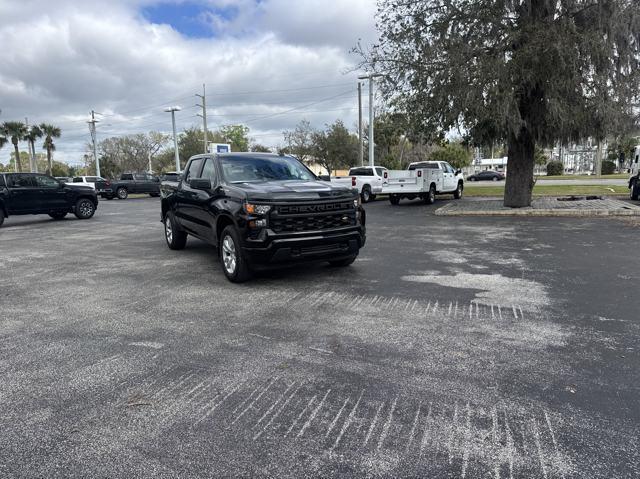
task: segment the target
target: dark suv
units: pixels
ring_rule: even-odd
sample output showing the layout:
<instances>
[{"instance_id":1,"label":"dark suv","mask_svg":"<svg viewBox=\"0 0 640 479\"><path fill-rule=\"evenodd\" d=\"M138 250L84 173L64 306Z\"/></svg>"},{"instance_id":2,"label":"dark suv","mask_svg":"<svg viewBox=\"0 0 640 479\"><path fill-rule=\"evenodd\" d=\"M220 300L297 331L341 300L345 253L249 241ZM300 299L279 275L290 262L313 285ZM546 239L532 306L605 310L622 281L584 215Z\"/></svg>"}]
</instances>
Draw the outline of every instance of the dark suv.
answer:
<instances>
[{"instance_id":1,"label":"dark suv","mask_svg":"<svg viewBox=\"0 0 640 479\"><path fill-rule=\"evenodd\" d=\"M47 214L54 219L62 219L69 213L74 213L78 219L87 219L93 216L98 204L98 199L93 188L85 186L76 186L63 183L48 175L32 173L0 173L0 226L4 222L4 218L13 215L38 214Z\"/></svg>"},{"instance_id":2,"label":"dark suv","mask_svg":"<svg viewBox=\"0 0 640 479\"><path fill-rule=\"evenodd\" d=\"M326 261L335 266L347 266L354 261L365 242L365 216L356 190L322 181L295 157L253 153L228 153L194 156L189 161L178 182L163 182L161 189L162 196L161 217L165 227L165 238L170 249L183 249L188 235L195 236L217 247L225 275L233 282L245 281L250 277L252 270L281 264L308 261Z\"/></svg>"}]
</instances>

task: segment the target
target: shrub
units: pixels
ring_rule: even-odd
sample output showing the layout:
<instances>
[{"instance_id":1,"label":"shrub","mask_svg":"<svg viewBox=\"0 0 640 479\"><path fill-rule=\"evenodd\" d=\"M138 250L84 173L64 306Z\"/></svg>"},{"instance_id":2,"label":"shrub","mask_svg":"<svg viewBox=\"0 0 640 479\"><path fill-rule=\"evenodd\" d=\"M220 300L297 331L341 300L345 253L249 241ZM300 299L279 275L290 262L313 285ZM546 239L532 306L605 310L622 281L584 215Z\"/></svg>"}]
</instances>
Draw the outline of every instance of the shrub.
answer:
<instances>
[{"instance_id":1,"label":"shrub","mask_svg":"<svg viewBox=\"0 0 640 479\"><path fill-rule=\"evenodd\" d=\"M602 164L602 172L601 170L602 175L610 175L614 173L616 166L614 162L609 160L605 160Z\"/></svg>"},{"instance_id":2,"label":"shrub","mask_svg":"<svg viewBox=\"0 0 640 479\"><path fill-rule=\"evenodd\" d=\"M547 165L547 176L549 176L562 175L564 171L564 167L562 162L558 161L550 161Z\"/></svg>"}]
</instances>

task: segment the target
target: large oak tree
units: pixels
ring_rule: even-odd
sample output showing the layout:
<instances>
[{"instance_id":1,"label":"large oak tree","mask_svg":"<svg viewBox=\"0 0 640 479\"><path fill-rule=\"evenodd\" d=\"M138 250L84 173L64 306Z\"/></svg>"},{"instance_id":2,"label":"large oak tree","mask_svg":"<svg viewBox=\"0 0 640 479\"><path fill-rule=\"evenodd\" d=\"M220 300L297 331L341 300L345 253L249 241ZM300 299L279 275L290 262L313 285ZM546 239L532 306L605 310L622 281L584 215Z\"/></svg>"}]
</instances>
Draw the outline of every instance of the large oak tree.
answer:
<instances>
[{"instance_id":1,"label":"large oak tree","mask_svg":"<svg viewBox=\"0 0 640 479\"><path fill-rule=\"evenodd\" d=\"M633 0L380 0L378 10L379 42L368 51L360 50L369 70L382 74L381 85L386 99L400 111L406 112L415 131L438 138L453 128L458 128L479 145L502 141L508 145L508 171L504 202L506 206L518 207L530 205L533 185L534 154L536 145L550 145L558 141L580 140L588 136L601 140L609 133L625 130L637 121L637 109L640 92L640 2Z\"/></svg>"}]
</instances>

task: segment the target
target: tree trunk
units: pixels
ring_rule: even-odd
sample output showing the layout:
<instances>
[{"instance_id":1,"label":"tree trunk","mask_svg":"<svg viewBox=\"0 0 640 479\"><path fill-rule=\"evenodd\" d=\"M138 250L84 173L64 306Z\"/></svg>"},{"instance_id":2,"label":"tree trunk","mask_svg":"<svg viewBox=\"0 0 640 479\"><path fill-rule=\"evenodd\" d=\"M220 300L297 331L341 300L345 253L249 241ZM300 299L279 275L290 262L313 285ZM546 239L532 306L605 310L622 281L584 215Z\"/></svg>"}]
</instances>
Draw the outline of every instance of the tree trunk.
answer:
<instances>
[{"instance_id":1,"label":"tree trunk","mask_svg":"<svg viewBox=\"0 0 640 479\"><path fill-rule=\"evenodd\" d=\"M506 181L504 196L504 206L516 208L530 206L532 197L532 192L534 184L533 176L535 143L533 138L530 133L526 128L522 128L517 135L513 133L509 135L508 146L508 157Z\"/></svg>"},{"instance_id":2,"label":"tree trunk","mask_svg":"<svg viewBox=\"0 0 640 479\"><path fill-rule=\"evenodd\" d=\"M52 176L52 160L51 149L49 148L47 148L48 169L47 175L48 174Z\"/></svg>"},{"instance_id":3,"label":"tree trunk","mask_svg":"<svg viewBox=\"0 0 640 479\"><path fill-rule=\"evenodd\" d=\"M22 169L20 159L20 155L19 148L17 144L18 143L14 143L16 167L16 172L21 173Z\"/></svg>"}]
</instances>

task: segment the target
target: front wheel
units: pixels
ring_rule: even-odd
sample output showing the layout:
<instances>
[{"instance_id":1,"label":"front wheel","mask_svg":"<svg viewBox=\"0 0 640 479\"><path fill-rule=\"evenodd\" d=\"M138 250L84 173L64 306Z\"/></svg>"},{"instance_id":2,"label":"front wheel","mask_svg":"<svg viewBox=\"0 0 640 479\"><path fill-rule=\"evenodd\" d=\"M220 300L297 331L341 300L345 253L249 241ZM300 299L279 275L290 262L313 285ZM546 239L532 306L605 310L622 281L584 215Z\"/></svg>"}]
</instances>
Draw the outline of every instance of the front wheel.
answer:
<instances>
[{"instance_id":1,"label":"front wheel","mask_svg":"<svg viewBox=\"0 0 640 479\"><path fill-rule=\"evenodd\" d=\"M329 264L334 267L346 267L350 265L354 262L358 255L354 255L349 257L338 260L335 260L329 261Z\"/></svg>"},{"instance_id":2,"label":"front wheel","mask_svg":"<svg viewBox=\"0 0 640 479\"><path fill-rule=\"evenodd\" d=\"M173 250L181 250L185 248L187 239L187 235L185 231L180 230L174 216L170 211L165 216L164 220L165 234L165 239L169 248Z\"/></svg>"},{"instance_id":3,"label":"front wheel","mask_svg":"<svg viewBox=\"0 0 640 479\"><path fill-rule=\"evenodd\" d=\"M75 206L74 211L75 216L79 219L89 219L94 215L96 208L95 204L90 199L84 198L80 198L77 202Z\"/></svg>"},{"instance_id":4,"label":"front wheel","mask_svg":"<svg viewBox=\"0 0 640 479\"><path fill-rule=\"evenodd\" d=\"M631 183L630 192L630 199L636 201L639 199L640 195L640 189L638 186L637 180Z\"/></svg>"},{"instance_id":5,"label":"front wheel","mask_svg":"<svg viewBox=\"0 0 640 479\"><path fill-rule=\"evenodd\" d=\"M220 238L219 253L223 269L225 275L231 282L238 283L246 281L251 278L251 271L242 251L240 240L238 233L234 226L230 225L223 230Z\"/></svg>"},{"instance_id":6,"label":"front wheel","mask_svg":"<svg viewBox=\"0 0 640 479\"><path fill-rule=\"evenodd\" d=\"M49 215L52 219L56 220L60 220L64 218L67 214L66 212L55 212L53 213L49 213Z\"/></svg>"},{"instance_id":7,"label":"front wheel","mask_svg":"<svg viewBox=\"0 0 640 479\"><path fill-rule=\"evenodd\" d=\"M454 199L461 199L463 195L463 183L461 182L459 182L457 187L453 195L454 197Z\"/></svg>"},{"instance_id":8,"label":"front wheel","mask_svg":"<svg viewBox=\"0 0 640 479\"><path fill-rule=\"evenodd\" d=\"M118 198L122 200L127 199L128 197L128 192L126 188L122 187L118 188L116 193Z\"/></svg>"}]
</instances>

